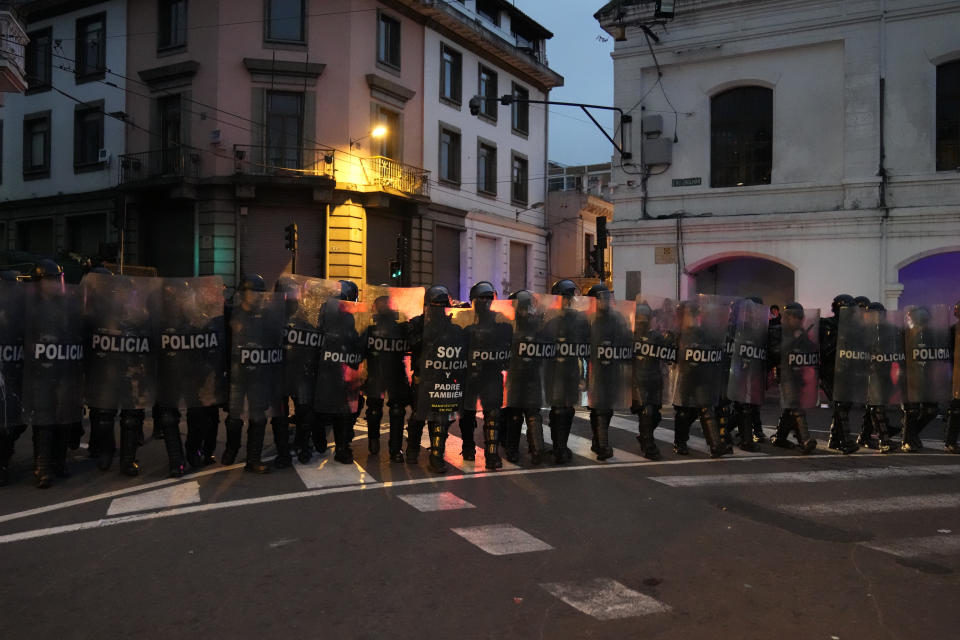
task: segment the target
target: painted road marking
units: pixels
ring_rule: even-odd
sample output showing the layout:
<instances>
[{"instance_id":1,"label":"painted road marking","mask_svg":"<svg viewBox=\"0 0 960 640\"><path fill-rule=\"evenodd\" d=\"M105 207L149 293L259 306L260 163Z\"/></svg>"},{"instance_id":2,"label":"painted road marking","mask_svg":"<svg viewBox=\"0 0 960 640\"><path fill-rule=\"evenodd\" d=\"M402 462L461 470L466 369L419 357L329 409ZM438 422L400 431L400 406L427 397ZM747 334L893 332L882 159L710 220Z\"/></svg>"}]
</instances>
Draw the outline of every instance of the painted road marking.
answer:
<instances>
[{"instance_id":1,"label":"painted road marking","mask_svg":"<svg viewBox=\"0 0 960 640\"><path fill-rule=\"evenodd\" d=\"M860 544L865 547L902 558L916 558L930 556L945 556L957 554L960 550L960 535L940 535L939 536L907 538L886 542L865 542Z\"/></svg>"},{"instance_id":2,"label":"painted road marking","mask_svg":"<svg viewBox=\"0 0 960 640\"><path fill-rule=\"evenodd\" d=\"M496 524L461 528L452 528L451 530L489 554L498 556L550 550L554 547L510 524Z\"/></svg>"},{"instance_id":3,"label":"painted road marking","mask_svg":"<svg viewBox=\"0 0 960 640\"><path fill-rule=\"evenodd\" d=\"M636 435L638 431L636 420L632 421L627 418L619 416L615 416L611 421L611 427L626 431ZM705 439L697 436L691 435L688 439L687 446L692 450L707 454L710 454L710 449ZM668 444L672 447L674 440L672 436L672 431L670 436L665 435L663 430L654 430L654 438L659 441ZM734 445L733 453L727 455L740 456L765 456L769 454L761 451L751 452L743 451ZM586 414L584 416L588 419L590 415Z\"/></svg>"},{"instance_id":4,"label":"painted road marking","mask_svg":"<svg viewBox=\"0 0 960 640\"><path fill-rule=\"evenodd\" d=\"M126 497L114 499L107 510L107 515L110 516L134 512L175 507L183 505L200 503L199 482L194 480L171 487L163 488Z\"/></svg>"},{"instance_id":5,"label":"painted road marking","mask_svg":"<svg viewBox=\"0 0 960 640\"><path fill-rule=\"evenodd\" d=\"M568 440L568 447L573 454L586 458L596 460L596 455L591 449L592 443L591 439L578 436L574 434L570 434ZM620 462L631 462L646 461L643 457L614 447L613 452L613 458L603 461L596 461L601 464L606 464ZM545 425L544 432L544 442L548 446L548 450L552 445L552 441L549 428ZM525 426L523 432L526 432Z\"/></svg>"},{"instance_id":6,"label":"painted road marking","mask_svg":"<svg viewBox=\"0 0 960 640\"><path fill-rule=\"evenodd\" d=\"M882 478L930 475L954 475L960 473L960 465L924 465L926 466L873 468L859 469L792 472L778 472L754 474L716 474L692 476L652 476L647 479L673 487L688 487L730 485L761 485L784 483L816 483L834 481L863 480Z\"/></svg>"},{"instance_id":7,"label":"painted road marking","mask_svg":"<svg viewBox=\"0 0 960 640\"><path fill-rule=\"evenodd\" d=\"M372 483L376 481L366 470L355 461L350 464L344 464L333 461L332 457L327 456L316 463L312 462L305 464L294 463L293 467L307 489L311 489Z\"/></svg>"},{"instance_id":8,"label":"painted road marking","mask_svg":"<svg viewBox=\"0 0 960 640\"><path fill-rule=\"evenodd\" d=\"M636 617L671 611L671 607L649 596L633 590L614 580L605 578L599 578L583 583L545 583L540 586L559 599L576 609L599 620L609 620Z\"/></svg>"},{"instance_id":9,"label":"painted road marking","mask_svg":"<svg viewBox=\"0 0 960 640\"><path fill-rule=\"evenodd\" d=\"M477 508L473 504L460 498L451 492L436 492L434 493L422 493L399 495L397 497L416 509L421 512L427 512Z\"/></svg>"},{"instance_id":10,"label":"painted road marking","mask_svg":"<svg viewBox=\"0 0 960 640\"><path fill-rule=\"evenodd\" d=\"M485 464L485 449L479 446L475 446L475 461L466 461L461 458L459 454L463 447L463 439L450 433L447 437L447 450L453 455L459 458L457 465L466 473L474 473L486 471ZM508 461L501 456L503 470L516 469L520 467Z\"/></svg>"},{"instance_id":11,"label":"painted road marking","mask_svg":"<svg viewBox=\"0 0 960 640\"><path fill-rule=\"evenodd\" d=\"M782 505L776 508L781 511L802 516L845 516L859 514L882 513L935 509L960 508L960 494L952 493L939 494L906 496L897 496L884 498L851 500L795 505Z\"/></svg>"}]
</instances>

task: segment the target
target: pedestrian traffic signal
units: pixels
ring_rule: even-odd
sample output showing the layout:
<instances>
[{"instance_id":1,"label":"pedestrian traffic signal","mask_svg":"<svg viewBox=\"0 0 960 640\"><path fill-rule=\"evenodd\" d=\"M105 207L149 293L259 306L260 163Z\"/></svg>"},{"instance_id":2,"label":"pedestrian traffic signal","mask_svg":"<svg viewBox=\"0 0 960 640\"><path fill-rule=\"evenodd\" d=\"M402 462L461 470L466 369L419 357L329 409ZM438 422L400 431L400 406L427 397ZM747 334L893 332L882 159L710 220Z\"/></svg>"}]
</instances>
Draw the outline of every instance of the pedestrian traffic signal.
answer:
<instances>
[{"instance_id":1,"label":"pedestrian traffic signal","mask_svg":"<svg viewBox=\"0 0 960 640\"><path fill-rule=\"evenodd\" d=\"M292 252L296 252L298 248L298 230L296 222L285 227L285 239L286 243L285 245L286 249Z\"/></svg>"},{"instance_id":2,"label":"pedestrian traffic signal","mask_svg":"<svg viewBox=\"0 0 960 640\"><path fill-rule=\"evenodd\" d=\"M403 274L402 263L397 260L391 260L389 263L390 277L395 280L398 284Z\"/></svg>"}]
</instances>

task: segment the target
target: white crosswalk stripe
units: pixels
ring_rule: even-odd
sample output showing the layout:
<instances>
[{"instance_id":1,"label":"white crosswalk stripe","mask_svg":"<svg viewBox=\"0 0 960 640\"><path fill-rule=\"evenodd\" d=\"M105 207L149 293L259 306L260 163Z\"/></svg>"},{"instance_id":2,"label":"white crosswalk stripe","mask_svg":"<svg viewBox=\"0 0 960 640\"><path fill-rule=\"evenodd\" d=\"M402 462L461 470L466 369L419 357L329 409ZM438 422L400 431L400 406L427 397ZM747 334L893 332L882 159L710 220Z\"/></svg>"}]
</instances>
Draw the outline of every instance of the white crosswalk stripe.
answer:
<instances>
[{"instance_id":1,"label":"white crosswalk stripe","mask_svg":"<svg viewBox=\"0 0 960 640\"><path fill-rule=\"evenodd\" d=\"M905 538L882 542L865 542L860 544L865 547L902 558L921 558L935 556L949 556L960 553L960 536L943 534L936 536Z\"/></svg>"},{"instance_id":2,"label":"white crosswalk stripe","mask_svg":"<svg viewBox=\"0 0 960 640\"><path fill-rule=\"evenodd\" d=\"M559 599L576 609L599 620L609 620L636 617L670 611L671 607L651 597L633 590L614 580L605 578L599 578L582 583L545 583L540 586Z\"/></svg>"},{"instance_id":3,"label":"white crosswalk stripe","mask_svg":"<svg viewBox=\"0 0 960 640\"><path fill-rule=\"evenodd\" d=\"M111 516L141 511L174 507L189 504L199 503L201 499L199 493L199 481L189 481L173 486L137 494L112 500L107 511L107 515Z\"/></svg>"},{"instance_id":4,"label":"white crosswalk stripe","mask_svg":"<svg viewBox=\"0 0 960 640\"><path fill-rule=\"evenodd\" d=\"M448 434L444 452L444 459L449 466L466 474L480 473L489 471L485 468L486 461L484 449L480 446L475 447L475 461L468 461L463 459L461 453L463 446L463 439L452 434ZM426 428L421 438L421 448L429 453L430 446L429 435ZM501 454L502 464L502 469L507 470L518 469L518 466L503 459Z\"/></svg>"},{"instance_id":5,"label":"white crosswalk stripe","mask_svg":"<svg viewBox=\"0 0 960 640\"><path fill-rule=\"evenodd\" d=\"M422 493L399 495L398 498L421 512L427 512L477 508L471 503L462 499L450 492L435 492L431 493Z\"/></svg>"},{"instance_id":6,"label":"white crosswalk stripe","mask_svg":"<svg viewBox=\"0 0 960 640\"><path fill-rule=\"evenodd\" d=\"M880 498L847 500L807 504L780 505L776 508L783 512L801 516L845 516L861 514L897 513L907 511L913 511L937 509L950 509L960 507L960 494L952 493L926 495L896 496Z\"/></svg>"},{"instance_id":7,"label":"white crosswalk stripe","mask_svg":"<svg viewBox=\"0 0 960 640\"><path fill-rule=\"evenodd\" d=\"M782 483L814 483L855 480L866 480L897 477L955 475L960 473L960 465L919 465L900 467L896 466L839 470L800 471L796 472L778 472L751 474L727 474L656 476L649 477L650 480L673 487L688 487L734 485L752 485L759 486Z\"/></svg>"},{"instance_id":8,"label":"white crosswalk stripe","mask_svg":"<svg viewBox=\"0 0 960 640\"><path fill-rule=\"evenodd\" d=\"M634 434L638 433L636 420L631 420L627 418L619 416L615 416L611 421L611 427L626 431ZM710 454L710 449L705 439L697 436L691 435L688 440L688 448L692 450L707 454ZM672 431L668 431L661 429L654 430L654 438L659 441L668 444L672 447L674 440L672 435ZM739 456L764 456L769 454L762 452L746 452L734 446L733 453L728 455ZM588 419L588 414L583 415Z\"/></svg>"},{"instance_id":9,"label":"white crosswalk stripe","mask_svg":"<svg viewBox=\"0 0 960 640\"><path fill-rule=\"evenodd\" d=\"M568 441L568 448L575 454L579 456L596 460L596 454L591 450L592 442L590 439L570 434ZM614 462L638 462L646 460L643 457L620 449L614 448L612 458L606 461L600 461L601 463ZM549 428L544 427L544 441L548 446L552 446L552 441Z\"/></svg>"},{"instance_id":10,"label":"white crosswalk stripe","mask_svg":"<svg viewBox=\"0 0 960 640\"><path fill-rule=\"evenodd\" d=\"M471 527L453 528L451 530L489 554L499 556L549 550L554 549L551 545L510 524L495 524Z\"/></svg>"},{"instance_id":11,"label":"white crosswalk stripe","mask_svg":"<svg viewBox=\"0 0 960 640\"><path fill-rule=\"evenodd\" d=\"M371 477L361 465L355 461L350 464L343 464L332 460L332 453L328 453L327 457L317 461L312 461L307 464L294 463L294 468L307 489L312 489L372 483L378 482L375 478Z\"/></svg>"}]
</instances>

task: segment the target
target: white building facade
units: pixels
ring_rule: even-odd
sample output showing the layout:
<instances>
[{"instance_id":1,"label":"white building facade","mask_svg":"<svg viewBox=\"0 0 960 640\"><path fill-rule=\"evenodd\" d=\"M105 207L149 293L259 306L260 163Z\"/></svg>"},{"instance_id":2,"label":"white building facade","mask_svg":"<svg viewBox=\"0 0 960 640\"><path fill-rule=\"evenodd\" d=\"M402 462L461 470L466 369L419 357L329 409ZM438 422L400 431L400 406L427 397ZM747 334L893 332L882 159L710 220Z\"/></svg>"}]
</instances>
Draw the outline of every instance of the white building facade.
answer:
<instances>
[{"instance_id":1,"label":"white building facade","mask_svg":"<svg viewBox=\"0 0 960 640\"><path fill-rule=\"evenodd\" d=\"M648 295L687 296L697 292L763 296L769 304L796 300L809 307L826 308L835 294L865 295L892 308L922 302L954 303L960 292L960 130L960 3L938 0L680 1L666 31L655 22L653 1L615 0L595 14L602 26L617 38L614 54L615 104L633 116L633 162L615 163L614 284L619 292L629 279ZM660 40L647 38L642 25Z\"/></svg>"}]
</instances>

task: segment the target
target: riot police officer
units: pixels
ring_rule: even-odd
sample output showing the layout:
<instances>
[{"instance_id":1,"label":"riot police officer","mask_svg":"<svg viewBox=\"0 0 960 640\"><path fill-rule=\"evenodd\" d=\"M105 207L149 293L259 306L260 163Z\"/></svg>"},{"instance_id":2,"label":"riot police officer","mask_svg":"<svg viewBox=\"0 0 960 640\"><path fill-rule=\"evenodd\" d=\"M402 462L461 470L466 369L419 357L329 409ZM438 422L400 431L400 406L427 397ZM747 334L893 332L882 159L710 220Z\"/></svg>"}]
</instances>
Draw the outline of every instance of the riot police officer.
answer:
<instances>
[{"instance_id":1,"label":"riot police officer","mask_svg":"<svg viewBox=\"0 0 960 640\"><path fill-rule=\"evenodd\" d=\"M643 456L651 460L659 460L661 455L654 438L654 431L662 419L661 409L663 403L664 383L669 375L669 371L676 363L677 349L676 302L665 298L656 310L650 306L649 301L638 296L635 313L633 383L632 387L633 399L631 410L638 418L638 440Z\"/></svg>"},{"instance_id":2,"label":"riot police officer","mask_svg":"<svg viewBox=\"0 0 960 640\"><path fill-rule=\"evenodd\" d=\"M808 314L798 302L790 302L783 310L781 324L772 330L770 356L776 367L776 378L780 386L781 414L776 433L770 442L776 446L792 448L787 438L791 431L795 432L802 454L808 454L816 450L817 442L810 435L806 417L806 409L815 407L818 399L817 386L820 350L815 338L817 334L816 309Z\"/></svg>"},{"instance_id":3,"label":"riot police officer","mask_svg":"<svg viewBox=\"0 0 960 640\"><path fill-rule=\"evenodd\" d=\"M951 371L948 317L949 311L940 304L929 308L922 306L908 307L905 316L905 341L906 399L903 405L903 426L901 452L915 452L924 448L919 434L939 414L939 402L946 400L950 393Z\"/></svg>"},{"instance_id":4,"label":"riot police officer","mask_svg":"<svg viewBox=\"0 0 960 640\"><path fill-rule=\"evenodd\" d=\"M859 445L849 437L849 414L852 407L852 403L833 401L833 395L837 349L837 340L841 310L856 304L854 298L846 294L840 294L834 298L831 305L832 317L820 319L819 339L821 352L820 367L820 378L821 388L831 402L833 411L828 447L849 454L859 450Z\"/></svg>"},{"instance_id":5,"label":"riot police officer","mask_svg":"<svg viewBox=\"0 0 960 640\"><path fill-rule=\"evenodd\" d=\"M958 436L960 436L960 331L958 327L960 323L960 300L953 307L953 314L956 321L950 326L950 341L953 359L953 392L947 413L947 424L945 438L945 451L955 454L960 453L960 446L958 446Z\"/></svg>"},{"instance_id":6,"label":"riot police officer","mask_svg":"<svg viewBox=\"0 0 960 640\"><path fill-rule=\"evenodd\" d=\"M771 323L768 318L769 311L760 298L753 297L735 302L733 313L736 325L730 362L727 397L733 401L729 426L730 431L738 430L738 447L745 451L757 451L757 442L765 441L760 418L760 407L765 397L767 378L768 336L771 330L778 331L782 320L779 313L776 317L777 323Z\"/></svg>"},{"instance_id":7,"label":"riot police officer","mask_svg":"<svg viewBox=\"0 0 960 640\"><path fill-rule=\"evenodd\" d=\"M21 403L24 357L25 290L18 282L17 271L0 271L0 383L0 450L0 486L7 484L9 462L14 452L14 444L26 428L22 420Z\"/></svg>"},{"instance_id":8,"label":"riot police officer","mask_svg":"<svg viewBox=\"0 0 960 640\"><path fill-rule=\"evenodd\" d=\"M534 294L526 290L511 293L510 298L514 303L514 319L515 325L507 383L507 407L503 412L506 431L506 459L513 463L519 462L519 450L522 425L526 420L528 448L532 464L539 466L545 451L541 408L543 404L543 371L544 361L551 347L543 335L544 314Z\"/></svg>"}]
</instances>

